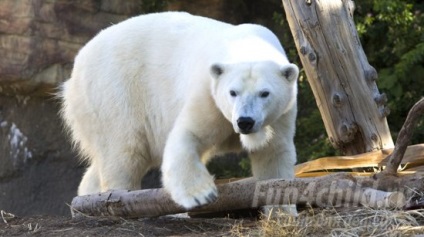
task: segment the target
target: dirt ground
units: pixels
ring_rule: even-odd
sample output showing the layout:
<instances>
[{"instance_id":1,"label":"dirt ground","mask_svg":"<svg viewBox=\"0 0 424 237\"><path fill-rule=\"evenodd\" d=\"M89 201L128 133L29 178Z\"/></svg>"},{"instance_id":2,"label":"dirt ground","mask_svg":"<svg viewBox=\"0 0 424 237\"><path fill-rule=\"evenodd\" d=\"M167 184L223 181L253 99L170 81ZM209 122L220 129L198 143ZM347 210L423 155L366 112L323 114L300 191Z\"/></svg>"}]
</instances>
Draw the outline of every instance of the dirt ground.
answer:
<instances>
[{"instance_id":1,"label":"dirt ground","mask_svg":"<svg viewBox=\"0 0 424 237\"><path fill-rule=\"evenodd\" d=\"M232 236L231 232L234 225L241 225L247 228L251 227L255 228L257 221L254 219L248 219L212 218L188 218L166 217L137 219L107 218L80 217L75 219L68 217L36 216L37 217L13 218L9 218L6 224L0 217L0 236L57 236L61 237L92 236L168 236Z\"/></svg>"},{"instance_id":2,"label":"dirt ground","mask_svg":"<svg viewBox=\"0 0 424 237\"><path fill-rule=\"evenodd\" d=\"M396 209L373 209L365 207L340 207L338 208L303 208L297 217L282 213L271 218L264 216L260 218L251 216L252 212L240 212L236 215L242 214L243 218L236 219L228 218L202 218L198 217L192 218L177 216L167 216L155 218L149 218L129 219L105 217L89 217L81 216L73 219L69 217L37 216L20 218L4 212L0 212L0 236L56 236L63 237L68 236L72 237L113 236L209 236L213 237L222 236L233 236L237 237L252 236L288 236L293 237L316 236L351 236L402 237L406 236L417 237L424 237L424 208L410 210Z\"/></svg>"}]
</instances>

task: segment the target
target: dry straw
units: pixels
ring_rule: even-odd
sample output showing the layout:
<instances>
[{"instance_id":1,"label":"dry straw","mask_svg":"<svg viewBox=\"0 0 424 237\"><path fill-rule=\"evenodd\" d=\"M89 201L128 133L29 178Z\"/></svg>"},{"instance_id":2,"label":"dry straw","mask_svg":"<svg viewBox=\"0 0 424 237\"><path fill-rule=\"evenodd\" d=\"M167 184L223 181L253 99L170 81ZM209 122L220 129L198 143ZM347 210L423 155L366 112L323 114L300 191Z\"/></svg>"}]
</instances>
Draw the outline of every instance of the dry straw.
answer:
<instances>
[{"instance_id":1,"label":"dry straw","mask_svg":"<svg viewBox=\"0 0 424 237\"><path fill-rule=\"evenodd\" d=\"M300 212L299 216L295 217L282 213L278 213L278 215L273 217L263 217L255 228L247 227L240 223L234 226L231 231L233 236L288 236L292 237L303 236L349 236L353 237L360 236L415 236L420 234L424 234L424 209L412 210L379 210L363 208L349 209L310 209Z\"/></svg>"}]
</instances>

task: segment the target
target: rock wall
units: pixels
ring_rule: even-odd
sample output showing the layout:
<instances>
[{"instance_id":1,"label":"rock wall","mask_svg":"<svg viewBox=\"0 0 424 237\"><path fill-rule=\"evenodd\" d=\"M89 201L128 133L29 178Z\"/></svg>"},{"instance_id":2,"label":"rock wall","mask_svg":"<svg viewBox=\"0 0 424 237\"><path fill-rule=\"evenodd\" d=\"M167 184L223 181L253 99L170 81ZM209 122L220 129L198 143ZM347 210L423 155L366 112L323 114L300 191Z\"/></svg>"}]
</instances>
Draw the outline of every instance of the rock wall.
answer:
<instances>
[{"instance_id":1,"label":"rock wall","mask_svg":"<svg viewBox=\"0 0 424 237\"><path fill-rule=\"evenodd\" d=\"M71 70L73 58L82 45L95 35L99 30L111 24L119 22L132 15L136 15L140 10L140 4L136 1L103 1L89 0L75 1L59 0L55 1L51 0L2 0L0 4L0 55L0 80L1 84L0 92L7 95L22 94L40 95L45 93L67 78Z\"/></svg>"},{"instance_id":2,"label":"rock wall","mask_svg":"<svg viewBox=\"0 0 424 237\"><path fill-rule=\"evenodd\" d=\"M281 0L199 0L195 1L185 0L144 0L132 1L110 0L79 0L75 1L61 0L0 0L0 180L0 209L19 215L51 214L56 215L70 215L67 205L76 194L76 190L85 166L79 163L75 152L73 152L58 116L59 104L52 96L58 86L69 77L72 67L73 59L80 48L90 39L103 28L144 12L153 10L151 6L165 10L177 10L210 17L232 23L255 22L277 29L272 19L273 11L281 11ZM153 172L145 183L145 187L154 187L158 185L158 173Z\"/></svg>"},{"instance_id":3,"label":"rock wall","mask_svg":"<svg viewBox=\"0 0 424 237\"><path fill-rule=\"evenodd\" d=\"M61 122L57 115L58 104L54 101L36 97L14 97L0 96L0 103L0 188L0 209L21 215L38 214L65 214L69 212L65 202L69 202L71 196L75 195L75 191L82 173L82 169L71 150L68 142L62 132Z\"/></svg>"}]
</instances>

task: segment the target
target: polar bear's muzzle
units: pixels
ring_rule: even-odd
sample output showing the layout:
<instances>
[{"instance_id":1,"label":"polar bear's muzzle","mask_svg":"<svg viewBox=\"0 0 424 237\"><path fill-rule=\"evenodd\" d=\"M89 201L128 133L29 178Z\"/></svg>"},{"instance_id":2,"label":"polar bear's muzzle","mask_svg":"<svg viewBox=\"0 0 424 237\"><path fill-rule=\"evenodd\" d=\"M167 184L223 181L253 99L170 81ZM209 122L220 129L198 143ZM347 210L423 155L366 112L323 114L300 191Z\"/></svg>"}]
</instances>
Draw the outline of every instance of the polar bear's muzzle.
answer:
<instances>
[{"instance_id":1,"label":"polar bear's muzzle","mask_svg":"<svg viewBox=\"0 0 424 237\"><path fill-rule=\"evenodd\" d=\"M237 125L241 134L249 134L252 132L252 128L253 128L255 124L255 120L250 117L239 117L237 120Z\"/></svg>"}]
</instances>

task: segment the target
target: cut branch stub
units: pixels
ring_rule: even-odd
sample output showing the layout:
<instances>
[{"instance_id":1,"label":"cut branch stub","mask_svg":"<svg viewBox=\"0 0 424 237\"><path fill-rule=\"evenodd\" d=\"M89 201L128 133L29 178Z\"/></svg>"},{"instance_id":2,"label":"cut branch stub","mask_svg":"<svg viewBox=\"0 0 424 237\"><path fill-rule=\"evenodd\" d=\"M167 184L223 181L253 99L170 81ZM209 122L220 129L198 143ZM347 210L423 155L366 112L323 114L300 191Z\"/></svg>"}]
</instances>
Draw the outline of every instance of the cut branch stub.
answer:
<instances>
[{"instance_id":1,"label":"cut branch stub","mask_svg":"<svg viewBox=\"0 0 424 237\"><path fill-rule=\"evenodd\" d=\"M352 17L354 6L351 0L332 0L310 1L310 5L302 1L292 0L284 0L283 3L289 25L301 60L321 114L329 137L336 148L341 149L344 154L351 155L377 150L393 148L394 147L386 119L389 109L385 106L386 98L379 93L375 82L377 78L377 72L368 62L358 37Z\"/></svg>"},{"instance_id":2,"label":"cut branch stub","mask_svg":"<svg viewBox=\"0 0 424 237\"><path fill-rule=\"evenodd\" d=\"M374 67L370 66L369 65L368 69L364 70L364 72L365 76L364 74L366 80L371 83L376 83L374 82L378 79L378 75L377 72Z\"/></svg>"},{"instance_id":3,"label":"cut branch stub","mask_svg":"<svg viewBox=\"0 0 424 237\"><path fill-rule=\"evenodd\" d=\"M377 105L384 106L387 102L388 101L387 97L388 96L384 93L381 94L376 96L374 99L377 104Z\"/></svg>"},{"instance_id":4,"label":"cut branch stub","mask_svg":"<svg viewBox=\"0 0 424 237\"><path fill-rule=\"evenodd\" d=\"M333 104L333 106L337 107L341 107L343 105L344 99L343 101L344 97L340 94L338 93L334 93L332 100Z\"/></svg>"},{"instance_id":5,"label":"cut branch stub","mask_svg":"<svg viewBox=\"0 0 424 237\"><path fill-rule=\"evenodd\" d=\"M341 124L340 129L339 127L340 136L339 136L342 142L346 144L354 140L356 135L358 131L358 126L353 122L349 123L345 122Z\"/></svg>"}]
</instances>

